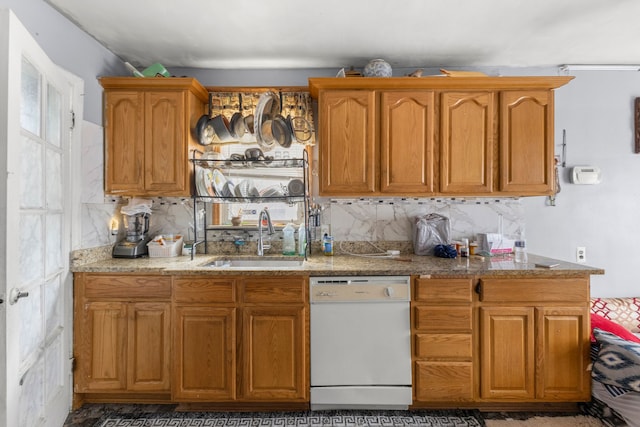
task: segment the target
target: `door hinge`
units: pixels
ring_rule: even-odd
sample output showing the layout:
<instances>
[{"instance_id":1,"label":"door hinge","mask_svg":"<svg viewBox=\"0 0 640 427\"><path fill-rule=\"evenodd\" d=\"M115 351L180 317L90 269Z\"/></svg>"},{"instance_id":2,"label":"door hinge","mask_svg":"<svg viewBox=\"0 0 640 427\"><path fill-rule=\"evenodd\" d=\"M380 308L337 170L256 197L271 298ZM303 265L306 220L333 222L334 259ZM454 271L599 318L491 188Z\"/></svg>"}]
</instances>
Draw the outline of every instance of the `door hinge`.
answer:
<instances>
[{"instance_id":1,"label":"door hinge","mask_svg":"<svg viewBox=\"0 0 640 427\"><path fill-rule=\"evenodd\" d=\"M74 372L76 368L76 359L75 357L71 357L69 360L70 364L70 368L71 372Z\"/></svg>"},{"instance_id":2,"label":"door hinge","mask_svg":"<svg viewBox=\"0 0 640 427\"><path fill-rule=\"evenodd\" d=\"M72 131L75 127L75 112L72 110L71 109L70 115L71 123L70 128Z\"/></svg>"}]
</instances>

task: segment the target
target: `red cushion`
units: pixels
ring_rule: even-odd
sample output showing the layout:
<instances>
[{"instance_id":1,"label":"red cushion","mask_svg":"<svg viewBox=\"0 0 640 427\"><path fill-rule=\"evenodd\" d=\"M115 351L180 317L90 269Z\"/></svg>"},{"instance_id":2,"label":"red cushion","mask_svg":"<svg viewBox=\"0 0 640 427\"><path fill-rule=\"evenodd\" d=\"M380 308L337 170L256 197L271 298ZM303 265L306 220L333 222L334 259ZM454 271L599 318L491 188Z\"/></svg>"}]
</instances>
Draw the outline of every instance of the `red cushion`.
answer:
<instances>
[{"instance_id":1,"label":"red cushion","mask_svg":"<svg viewBox=\"0 0 640 427\"><path fill-rule=\"evenodd\" d=\"M634 342L640 343L640 339L624 327L614 322L599 315L591 313L591 329L597 328L602 330L608 332L612 333L623 339ZM592 332L591 335L591 341L594 342L596 341Z\"/></svg>"}]
</instances>

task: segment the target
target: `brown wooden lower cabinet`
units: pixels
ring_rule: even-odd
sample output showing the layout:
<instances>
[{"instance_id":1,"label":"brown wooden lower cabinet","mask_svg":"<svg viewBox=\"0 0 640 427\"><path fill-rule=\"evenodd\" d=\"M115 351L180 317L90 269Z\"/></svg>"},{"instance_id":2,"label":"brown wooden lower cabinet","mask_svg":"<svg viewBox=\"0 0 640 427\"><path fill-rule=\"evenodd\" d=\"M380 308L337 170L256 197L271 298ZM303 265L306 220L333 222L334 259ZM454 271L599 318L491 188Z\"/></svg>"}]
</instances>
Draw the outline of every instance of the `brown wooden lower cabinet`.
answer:
<instances>
[{"instance_id":1,"label":"brown wooden lower cabinet","mask_svg":"<svg viewBox=\"0 0 640 427\"><path fill-rule=\"evenodd\" d=\"M306 311L304 307L270 306L256 306L243 308L243 341L242 397L251 400L304 400L307 395L305 348L306 342L304 330Z\"/></svg>"},{"instance_id":2,"label":"brown wooden lower cabinet","mask_svg":"<svg viewBox=\"0 0 640 427\"><path fill-rule=\"evenodd\" d=\"M171 277L116 275L75 274L75 314L74 355L77 364L74 381L76 393L170 392L170 307Z\"/></svg>"},{"instance_id":3,"label":"brown wooden lower cabinet","mask_svg":"<svg viewBox=\"0 0 640 427\"><path fill-rule=\"evenodd\" d=\"M589 278L583 278L431 278L421 277L415 280L412 307L412 319L414 343L414 406L452 405L459 403L475 405L557 403L590 401L589 345Z\"/></svg>"},{"instance_id":4,"label":"brown wooden lower cabinet","mask_svg":"<svg viewBox=\"0 0 640 427\"><path fill-rule=\"evenodd\" d=\"M516 401L573 402L590 400L589 341L589 279L554 278L550 279L531 278L527 279L482 279L480 285L480 368L481 398L493 401Z\"/></svg>"},{"instance_id":5,"label":"brown wooden lower cabinet","mask_svg":"<svg viewBox=\"0 0 640 427\"><path fill-rule=\"evenodd\" d=\"M308 332L307 281L305 277L277 277L233 276L225 278L183 276L174 278L174 334L173 399L177 401L220 402L308 402Z\"/></svg>"},{"instance_id":6,"label":"brown wooden lower cabinet","mask_svg":"<svg viewBox=\"0 0 640 427\"><path fill-rule=\"evenodd\" d=\"M203 400L234 400L236 396L236 309L232 307L220 307L203 305L194 307L188 306L175 306L174 311L175 354L174 359L174 386L173 397L180 401Z\"/></svg>"}]
</instances>

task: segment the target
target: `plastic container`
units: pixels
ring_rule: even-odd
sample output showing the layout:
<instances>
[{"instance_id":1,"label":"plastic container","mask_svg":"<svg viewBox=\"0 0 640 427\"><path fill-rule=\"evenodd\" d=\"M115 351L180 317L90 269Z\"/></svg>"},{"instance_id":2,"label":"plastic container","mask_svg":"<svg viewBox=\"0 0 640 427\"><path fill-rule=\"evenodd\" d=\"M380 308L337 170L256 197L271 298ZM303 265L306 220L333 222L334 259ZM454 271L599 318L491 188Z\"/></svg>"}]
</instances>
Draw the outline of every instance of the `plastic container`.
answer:
<instances>
[{"instance_id":1,"label":"plastic container","mask_svg":"<svg viewBox=\"0 0 640 427\"><path fill-rule=\"evenodd\" d=\"M334 252L334 241L333 237L326 234L325 234L323 238L323 252L325 256L333 256Z\"/></svg>"},{"instance_id":2,"label":"plastic container","mask_svg":"<svg viewBox=\"0 0 640 427\"><path fill-rule=\"evenodd\" d=\"M176 257L182 254L183 246L183 239L182 235L159 235L147 244L149 257Z\"/></svg>"},{"instance_id":3,"label":"plastic container","mask_svg":"<svg viewBox=\"0 0 640 427\"><path fill-rule=\"evenodd\" d=\"M463 239L461 247L459 252L461 257L468 257L469 255L469 240L465 238L466 239Z\"/></svg>"},{"instance_id":4,"label":"plastic container","mask_svg":"<svg viewBox=\"0 0 640 427\"><path fill-rule=\"evenodd\" d=\"M306 230L304 222L302 222L299 227L298 230L298 255L301 256L305 256L306 254Z\"/></svg>"},{"instance_id":5,"label":"plastic container","mask_svg":"<svg viewBox=\"0 0 640 427\"><path fill-rule=\"evenodd\" d=\"M294 235L295 229L292 223L288 223L283 229L283 252L282 250L283 255L296 255L295 239Z\"/></svg>"},{"instance_id":6,"label":"plastic container","mask_svg":"<svg viewBox=\"0 0 640 427\"><path fill-rule=\"evenodd\" d=\"M515 241L514 252L514 261L517 263L526 263L528 262L528 258L526 246L526 242L523 238L523 240L519 240Z\"/></svg>"}]
</instances>

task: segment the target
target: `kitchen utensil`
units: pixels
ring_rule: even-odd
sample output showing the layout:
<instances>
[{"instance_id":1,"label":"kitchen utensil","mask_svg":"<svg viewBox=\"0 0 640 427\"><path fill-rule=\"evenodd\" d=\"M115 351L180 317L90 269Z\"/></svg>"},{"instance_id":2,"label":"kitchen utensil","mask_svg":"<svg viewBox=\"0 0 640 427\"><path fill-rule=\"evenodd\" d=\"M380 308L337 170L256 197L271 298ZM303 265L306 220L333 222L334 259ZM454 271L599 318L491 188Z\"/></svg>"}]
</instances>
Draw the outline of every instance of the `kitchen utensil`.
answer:
<instances>
[{"instance_id":1,"label":"kitchen utensil","mask_svg":"<svg viewBox=\"0 0 640 427\"><path fill-rule=\"evenodd\" d=\"M207 189L205 178L205 169L197 165L196 165L195 169L196 177L196 188L198 196L208 196L210 195Z\"/></svg>"},{"instance_id":2,"label":"kitchen utensil","mask_svg":"<svg viewBox=\"0 0 640 427\"><path fill-rule=\"evenodd\" d=\"M269 151L273 149L275 145L275 139L273 133L272 120L266 120L261 122L259 128L256 129L256 139L259 146L265 151Z\"/></svg>"},{"instance_id":3,"label":"kitchen utensil","mask_svg":"<svg viewBox=\"0 0 640 427\"><path fill-rule=\"evenodd\" d=\"M245 151L245 158L248 160L260 160L264 159L264 154L260 148L250 148L246 150Z\"/></svg>"},{"instance_id":4,"label":"kitchen utensil","mask_svg":"<svg viewBox=\"0 0 640 427\"><path fill-rule=\"evenodd\" d=\"M196 140L202 145L206 146L212 143L214 138L215 134L212 124L208 115L205 114L201 116L197 122L194 130Z\"/></svg>"},{"instance_id":5,"label":"kitchen utensil","mask_svg":"<svg viewBox=\"0 0 640 427\"><path fill-rule=\"evenodd\" d=\"M276 115L280 114L280 101L278 96L273 92L269 91L261 95L256 109L255 126L256 141L263 151L269 151L273 149L275 144L271 128L271 121ZM265 122L269 122L268 125L265 126Z\"/></svg>"},{"instance_id":6,"label":"kitchen utensil","mask_svg":"<svg viewBox=\"0 0 640 427\"><path fill-rule=\"evenodd\" d=\"M300 116L296 116L291 119L291 123L296 140L300 142L306 142L310 140L312 136L313 132L313 128L310 122L305 118Z\"/></svg>"},{"instance_id":7,"label":"kitchen utensil","mask_svg":"<svg viewBox=\"0 0 640 427\"><path fill-rule=\"evenodd\" d=\"M241 112L237 112L232 115L230 122L230 129L232 136L238 139L242 138L246 132L246 128L243 116Z\"/></svg>"},{"instance_id":8,"label":"kitchen utensil","mask_svg":"<svg viewBox=\"0 0 640 427\"><path fill-rule=\"evenodd\" d=\"M203 185L205 192L204 194L213 197L216 195L213 185L214 179L213 171L209 169L203 169L204 172L203 177Z\"/></svg>"},{"instance_id":9,"label":"kitchen utensil","mask_svg":"<svg viewBox=\"0 0 640 427\"><path fill-rule=\"evenodd\" d=\"M279 186L275 185L270 187L269 187L261 191L259 195L263 197L271 198L276 197L283 197L283 194Z\"/></svg>"},{"instance_id":10,"label":"kitchen utensil","mask_svg":"<svg viewBox=\"0 0 640 427\"><path fill-rule=\"evenodd\" d=\"M225 185L227 182L227 180L220 170L214 169L212 173L212 182L215 193L219 196L224 197L228 197L227 194L228 194L225 190Z\"/></svg>"},{"instance_id":11,"label":"kitchen utensil","mask_svg":"<svg viewBox=\"0 0 640 427\"><path fill-rule=\"evenodd\" d=\"M291 136L291 143L297 143L297 139L293 128L292 119L291 115L287 115L285 121L287 125L289 132Z\"/></svg>"},{"instance_id":12,"label":"kitchen utensil","mask_svg":"<svg viewBox=\"0 0 640 427\"><path fill-rule=\"evenodd\" d=\"M302 180L298 179L292 179L288 184L287 189L288 187L288 194L291 196L299 196L304 195L304 184Z\"/></svg>"},{"instance_id":13,"label":"kitchen utensil","mask_svg":"<svg viewBox=\"0 0 640 427\"><path fill-rule=\"evenodd\" d=\"M254 116L255 115L251 114L249 115L244 117L244 121L245 127L248 132L253 135L255 133L254 124Z\"/></svg>"},{"instance_id":14,"label":"kitchen utensil","mask_svg":"<svg viewBox=\"0 0 640 427\"><path fill-rule=\"evenodd\" d=\"M274 118L271 122L271 130L274 140L278 142L278 144L284 148L289 148L292 143L291 132L289 127L286 122L286 119L282 115L278 114Z\"/></svg>"},{"instance_id":15,"label":"kitchen utensil","mask_svg":"<svg viewBox=\"0 0 640 427\"><path fill-rule=\"evenodd\" d=\"M224 183L223 190L224 197L234 197L235 193L235 191L234 193L235 187L234 183L228 180Z\"/></svg>"},{"instance_id":16,"label":"kitchen utensil","mask_svg":"<svg viewBox=\"0 0 640 427\"><path fill-rule=\"evenodd\" d=\"M225 116L220 114L212 118L210 121L217 136L220 142L224 142L233 141L235 138L231 135L230 126L229 120Z\"/></svg>"}]
</instances>

